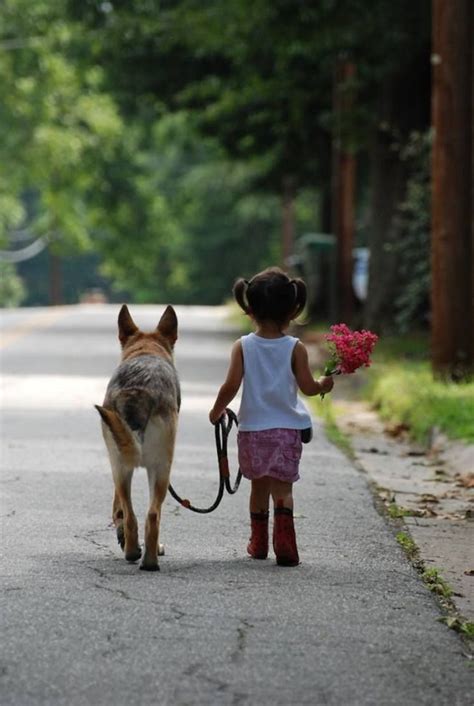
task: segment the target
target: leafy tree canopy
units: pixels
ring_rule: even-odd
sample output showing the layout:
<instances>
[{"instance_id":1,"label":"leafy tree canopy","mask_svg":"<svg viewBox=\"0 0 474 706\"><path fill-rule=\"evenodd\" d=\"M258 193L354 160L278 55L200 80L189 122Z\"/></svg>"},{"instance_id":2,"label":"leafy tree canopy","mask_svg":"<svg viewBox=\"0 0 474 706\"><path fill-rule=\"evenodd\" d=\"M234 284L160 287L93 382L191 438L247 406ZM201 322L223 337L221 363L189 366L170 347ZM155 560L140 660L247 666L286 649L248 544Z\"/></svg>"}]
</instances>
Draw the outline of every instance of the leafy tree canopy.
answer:
<instances>
[{"instance_id":1,"label":"leafy tree canopy","mask_svg":"<svg viewBox=\"0 0 474 706\"><path fill-rule=\"evenodd\" d=\"M64 4L60 0L30 3L23 0L6 0L2 6L2 28L0 38L0 109L0 201L6 205L1 223L3 239L14 227L27 226L34 235L48 235L57 249L76 249L88 245L92 225L97 214L89 207L90 193L96 188L101 160L111 154L122 133L123 123L113 99L102 89L103 73L97 65L84 65L71 61L67 51L74 29L64 18Z\"/></svg>"}]
</instances>

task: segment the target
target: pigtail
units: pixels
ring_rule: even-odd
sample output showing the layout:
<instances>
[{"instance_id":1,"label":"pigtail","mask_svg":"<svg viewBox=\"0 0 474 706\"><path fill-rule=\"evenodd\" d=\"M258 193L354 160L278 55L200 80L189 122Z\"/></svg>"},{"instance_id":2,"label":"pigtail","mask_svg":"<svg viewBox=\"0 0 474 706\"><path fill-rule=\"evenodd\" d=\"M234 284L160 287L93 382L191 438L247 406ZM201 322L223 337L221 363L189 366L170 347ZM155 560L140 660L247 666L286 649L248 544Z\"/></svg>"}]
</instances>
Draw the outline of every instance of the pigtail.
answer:
<instances>
[{"instance_id":1,"label":"pigtail","mask_svg":"<svg viewBox=\"0 0 474 706\"><path fill-rule=\"evenodd\" d=\"M302 312L306 304L307 298L307 288L305 283L302 279L298 278L290 280L290 284L294 287L295 291L295 311L294 318L297 318Z\"/></svg>"},{"instance_id":2,"label":"pigtail","mask_svg":"<svg viewBox=\"0 0 474 706\"><path fill-rule=\"evenodd\" d=\"M248 314L250 310L246 298L246 291L248 286L248 282L242 278L239 278L235 283L233 287L233 294L236 301L244 312Z\"/></svg>"}]
</instances>

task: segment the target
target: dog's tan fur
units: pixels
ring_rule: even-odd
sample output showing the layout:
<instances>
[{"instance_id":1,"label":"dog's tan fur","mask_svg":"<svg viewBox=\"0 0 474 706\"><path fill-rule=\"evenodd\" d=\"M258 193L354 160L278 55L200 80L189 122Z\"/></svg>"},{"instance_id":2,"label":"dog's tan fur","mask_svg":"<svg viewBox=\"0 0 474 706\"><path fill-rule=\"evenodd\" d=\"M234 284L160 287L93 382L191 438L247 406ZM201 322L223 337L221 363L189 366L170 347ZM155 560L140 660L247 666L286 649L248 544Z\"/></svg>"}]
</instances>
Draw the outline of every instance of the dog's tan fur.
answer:
<instances>
[{"instance_id":1,"label":"dog's tan fur","mask_svg":"<svg viewBox=\"0 0 474 706\"><path fill-rule=\"evenodd\" d=\"M147 469L150 493L150 503L145 524L145 550L140 568L151 571L158 570L159 530L162 504L166 496L173 457L180 400L179 384L173 362L173 348L177 338L177 319L173 307L167 307L155 331L148 333L140 332L124 304L120 312L118 321L119 337L122 347L122 361L109 382L103 406L96 406L101 417L103 434L110 458L115 488L113 504L113 516L119 542L124 550L127 561L137 561L141 555L138 537L138 527L131 500L131 482L134 468L142 464Z\"/></svg>"}]
</instances>

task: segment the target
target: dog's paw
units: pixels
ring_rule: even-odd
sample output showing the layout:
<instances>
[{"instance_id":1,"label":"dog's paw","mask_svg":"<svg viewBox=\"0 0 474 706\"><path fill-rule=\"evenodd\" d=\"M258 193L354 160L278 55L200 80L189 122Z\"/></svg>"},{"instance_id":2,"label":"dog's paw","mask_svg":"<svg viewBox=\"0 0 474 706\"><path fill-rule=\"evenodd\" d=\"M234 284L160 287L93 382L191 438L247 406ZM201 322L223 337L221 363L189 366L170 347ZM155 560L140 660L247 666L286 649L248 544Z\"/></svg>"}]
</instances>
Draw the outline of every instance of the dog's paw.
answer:
<instances>
[{"instance_id":1,"label":"dog's paw","mask_svg":"<svg viewBox=\"0 0 474 706\"><path fill-rule=\"evenodd\" d=\"M153 572L151 571L155 571L155 572L160 570L159 563L145 562L143 560L139 567L140 569L141 570Z\"/></svg>"},{"instance_id":2,"label":"dog's paw","mask_svg":"<svg viewBox=\"0 0 474 706\"><path fill-rule=\"evenodd\" d=\"M142 554L140 547L137 547L137 548L130 551L126 552L125 557L126 561L129 562L135 562L139 560Z\"/></svg>"},{"instance_id":3,"label":"dog's paw","mask_svg":"<svg viewBox=\"0 0 474 706\"><path fill-rule=\"evenodd\" d=\"M165 548L164 544L160 543L159 542L158 549L158 556L164 556L165 554Z\"/></svg>"}]
</instances>

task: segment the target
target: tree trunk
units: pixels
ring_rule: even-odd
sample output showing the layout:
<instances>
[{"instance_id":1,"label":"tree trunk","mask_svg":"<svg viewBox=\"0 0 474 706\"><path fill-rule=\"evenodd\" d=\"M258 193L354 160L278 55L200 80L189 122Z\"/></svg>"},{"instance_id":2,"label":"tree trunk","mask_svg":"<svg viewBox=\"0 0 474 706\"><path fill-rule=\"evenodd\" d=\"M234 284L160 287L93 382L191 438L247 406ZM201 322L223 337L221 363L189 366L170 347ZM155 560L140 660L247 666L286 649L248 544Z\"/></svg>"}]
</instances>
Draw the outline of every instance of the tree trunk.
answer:
<instances>
[{"instance_id":1,"label":"tree trunk","mask_svg":"<svg viewBox=\"0 0 474 706\"><path fill-rule=\"evenodd\" d=\"M367 328L379 331L390 326L394 317L394 300L396 295L398 282L398 259L393 246L399 238L399 226L395 217L397 208L403 197L405 186L405 176L402 164L390 148L391 138L379 129L373 139L370 157L370 172L371 190L369 244L370 253L368 294L365 307L364 321Z\"/></svg>"},{"instance_id":2,"label":"tree trunk","mask_svg":"<svg viewBox=\"0 0 474 706\"><path fill-rule=\"evenodd\" d=\"M469 377L474 368L473 240L473 104L473 9L472 0L457 0L451 3L444 0L433 0L433 71L432 116L434 135L432 166L432 364L436 376L457 380Z\"/></svg>"},{"instance_id":3,"label":"tree trunk","mask_svg":"<svg viewBox=\"0 0 474 706\"><path fill-rule=\"evenodd\" d=\"M353 109L353 92L351 86L347 86L347 82L355 77L355 67L353 63L344 59L337 63L334 82L334 110L336 121L336 129L333 142L332 179L332 230L336 238L337 316L341 321L350 322L353 314L354 297L352 285L353 259L355 180L355 170L356 164L354 155L349 149L343 131L343 126L348 117L344 115Z\"/></svg>"},{"instance_id":4,"label":"tree trunk","mask_svg":"<svg viewBox=\"0 0 474 706\"><path fill-rule=\"evenodd\" d=\"M57 255L54 254L49 251L49 302L51 306L59 305L63 304L63 290L62 273L61 258Z\"/></svg>"},{"instance_id":5,"label":"tree trunk","mask_svg":"<svg viewBox=\"0 0 474 706\"><path fill-rule=\"evenodd\" d=\"M283 177L282 184L282 247L281 251L282 269L289 269L291 255L293 254L294 248L296 226L295 205L295 200L296 194L295 181L291 176Z\"/></svg>"},{"instance_id":6,"label":"tree trunk","mask_svg":"<svg viewBox=\"0 0 474 706\"><path fill-rule=\"evenodd\" d=\"M367 327L380 331L394 329L397 310L397 300L402 291L403 275L400 270L401 238L405 235L398 214L398 209L406 195L406 184L411 166L400 157L400 148L405 145L412 130L426 131L430 123L429 107L430 103L431 81L429 70L430 45L423 31L426 21L424 3L416 3L419 15L416 21L420 36L420 42L417 53L408 60L401 56L396 68L384 78L379 87L377 104L374 108L375 127L369 151L370 176L369 221L368 241L370 253L368 294L364 309L364 322Z\"/></svg>"}]
</instances>

